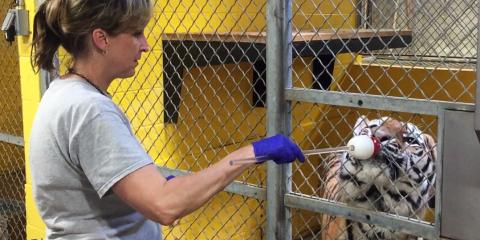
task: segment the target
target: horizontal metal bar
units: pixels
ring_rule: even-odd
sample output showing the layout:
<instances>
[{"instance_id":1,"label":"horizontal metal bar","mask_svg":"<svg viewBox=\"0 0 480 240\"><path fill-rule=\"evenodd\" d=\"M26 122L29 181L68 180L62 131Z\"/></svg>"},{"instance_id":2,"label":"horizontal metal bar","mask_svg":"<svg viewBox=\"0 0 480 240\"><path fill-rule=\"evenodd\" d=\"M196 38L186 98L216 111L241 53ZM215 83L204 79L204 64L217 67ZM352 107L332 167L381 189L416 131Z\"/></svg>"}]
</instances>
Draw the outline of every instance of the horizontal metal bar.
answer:
<instances>
[{"instance_id":1,"label":"horizontal metal bar","mask_svg":"<svg viewBox=\"0 0 480 240\"><path fill-rule=\"evenodd\" d=\"M234 181L225 188L224 191L231 193L238 194L247 197L254 198L260 200L266 200L266 189L256 186L257 185L246 184L242 182Z\"/></svg>"},{"instance_id":2,"label":"horizontal metal bar","mask_svg":"<svg viewBox=\"0 0 480 240\"><path fill-rule=\"evenodd\" d=\"M460 103L455 103L443 101L416 99L408 99L399 97L385 96L369 95L357 93L353 93L333 92L318 90L298 88L292 88L290 89L286 89L286 99L292 101L299 101L334 105L341 106L373 109L389 111L393 111L414 113L430 115L437 115L441 114L443 110L448 109L452 110L473 111L475 107L474 104Z\"/></svg>"},{"instance_id":3,"label":"horizontal metal bar","mask_svg":"<svg viewBox=\"0 0 480 240\"><path fill-rule=\"evenodd\" d=\"M24 147L24 141L23 137L20 137L7 134L3 133L0 133L0 141L16 145Z\"/></svg>"},{"instance_id":4,"label":"horizontal metal bar","mask_svg":"<svg viewBox=\"0 0 480 240\"><path fill-rule=\"evenodd\" d=\"M284 198L285 205L291 208L302 209L314 212L328 214L330 215L344 217L356 221L377 225L396 231L400 231L432 239L437 239L435 227L426 222L386 213L368 211L366 210L348 206L341 203L335 203L330 201L319 199L315 199L295 194L286 194Z\"/></svg>"},{"instance_id":5,"label":"horizontal metal bar","mask_svg":"<svg viewBox=\"0 0 480 240\"><path fill-rule=\"evenodd\" d=\"M224 191L227 192L261 200L266 200L266 189L259 187L255 185L243 183L244 182L235 181L225 187ZM157 166L157 169L165 176L171 175L178 176L188 175L191 172L187 171L181 170L164 167Z\"/></svg>"}]
</instances>

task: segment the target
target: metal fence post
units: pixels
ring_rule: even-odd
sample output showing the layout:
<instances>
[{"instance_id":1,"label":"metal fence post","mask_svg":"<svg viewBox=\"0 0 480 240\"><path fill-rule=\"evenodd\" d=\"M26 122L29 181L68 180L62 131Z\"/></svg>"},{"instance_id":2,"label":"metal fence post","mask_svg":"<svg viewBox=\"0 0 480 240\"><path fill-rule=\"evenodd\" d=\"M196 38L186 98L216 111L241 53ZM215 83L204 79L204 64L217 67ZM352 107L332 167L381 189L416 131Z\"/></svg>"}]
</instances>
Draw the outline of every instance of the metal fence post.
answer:
<instances>
[{"instance_id":1,"label":"metal fence post","mask_svg":"<svg viewBox=\"0 0 480 240\"><path fill-rule=\"evenodd\" d=\"M288 134L290 131L290 103L285 100L285 88L291 87L292 83L291 76L291 68L292 54L290 44L292 35L290 22L291 18L291 0L269 0L267 3L267 25L266 56L267 64L266 68L267 74L267 134L271 136L278 133ZM287 239L291 239L292 234L291 217L289 209L284 205L284 197L286 193L291 191L291 184L289 176L292 174L291 165L277 165L273 162L269 162L267 172L267 239L272 240Z\"/></svg>"}]
</instances>

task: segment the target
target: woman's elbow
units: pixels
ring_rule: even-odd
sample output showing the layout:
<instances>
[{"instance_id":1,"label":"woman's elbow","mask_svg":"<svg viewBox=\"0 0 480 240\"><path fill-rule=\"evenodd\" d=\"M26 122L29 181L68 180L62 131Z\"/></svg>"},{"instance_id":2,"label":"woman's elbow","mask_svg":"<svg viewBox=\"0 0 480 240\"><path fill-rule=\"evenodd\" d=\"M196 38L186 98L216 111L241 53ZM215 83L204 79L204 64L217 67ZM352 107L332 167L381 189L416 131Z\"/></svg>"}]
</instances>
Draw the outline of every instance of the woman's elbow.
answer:
<instances>
[{"instance_id":1,"label":"woman's elbow","mask_svg":"<svg viewBox=\"0 0 480 240\"><path fill-rule=\"evenodd\" d=\"M168 226L173 225L176 219L176 218L162 216L158 216L155 220L155 221L164 226Z\"/></svg>"},{"instance_id":2,"label":"woman's elbow","mask_svg":"<svg viewBox=\"0 0 480 240\"><path fill-rule=\"evenodd\" d=\"M153 220L161 224L162 225L167 226L171 225L178 219L182 216L180 212L168 207L164 206L156 206L155 210L154 211L154 218Z\"/></svg>"}]
</instances>

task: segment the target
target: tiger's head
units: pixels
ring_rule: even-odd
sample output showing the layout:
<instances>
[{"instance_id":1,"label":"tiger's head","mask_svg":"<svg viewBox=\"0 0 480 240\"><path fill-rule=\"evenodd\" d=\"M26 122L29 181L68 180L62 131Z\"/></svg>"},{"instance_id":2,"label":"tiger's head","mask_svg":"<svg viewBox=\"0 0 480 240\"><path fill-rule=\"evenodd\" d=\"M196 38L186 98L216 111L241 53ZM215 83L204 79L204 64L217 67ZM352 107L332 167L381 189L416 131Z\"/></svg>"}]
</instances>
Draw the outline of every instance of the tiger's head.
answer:
<instances>
[{"instance_id":1,"label":"tiger's head","mask_svg":"<svg viewBox=\"0 0 480 240\"><path fill-rule=\"evenodd\" d=\"M436 148L436 144L432 136L423 132L414 124L407 122L402 122L389 117L384 117L377 119L369 120L364 115L356 120L353 132L354 136L363 135L374 136L380 140L381 145L381 149L380 153L372 158L372 162L381 165L386 165L393 166L396 171L390 172L395 176L391 176L394 180L402 174L407 174L409 177L419 181L431 176L434 171L434 163L437 155ZM424 176L428 173L428 176Z\"/></svg>"},{"instance_id":2,"label":"tiger's head","mask_svg":"<svg viewBox=\"0 0 480 240\"><path fill-rule=\"evenodd\" d=\"M356 122L353 128L353 136L361 135L374 136L379 139L381 146L380 153L368 159L362 160L356 159L346 152L339 154L332 154L328 162L327 172L325 178L325 187L323 197L330 200L342 202L353 206L370 210L386 212L403 216L424 219L426 207L435 208L435 175L436 145L432 136L424 133L412 123L404 122L388 117L370 120L362 115ZM391 231L375 225L353 222L344 218L326 215L322 216L322 239L407 239L404 233Z\"/></svg>"}]
</instances>

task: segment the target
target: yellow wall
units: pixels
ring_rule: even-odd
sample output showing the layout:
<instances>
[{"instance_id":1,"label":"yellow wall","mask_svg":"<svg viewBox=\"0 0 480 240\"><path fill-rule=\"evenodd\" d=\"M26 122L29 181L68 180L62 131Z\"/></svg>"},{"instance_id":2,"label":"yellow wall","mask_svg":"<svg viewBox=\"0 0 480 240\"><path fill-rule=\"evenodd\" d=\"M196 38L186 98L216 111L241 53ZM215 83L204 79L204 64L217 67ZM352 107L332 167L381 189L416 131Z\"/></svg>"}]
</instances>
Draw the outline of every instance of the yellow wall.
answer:
<instances>
[{"instance_id":1,"label":"yellow wall","mask_svg":"<svg viewBox=\"0 0 480 240\"><path fill-rule=\"evenodd\" d=\"M164 125L162 116L150 126L142 125L140 135L154 135L160 133L161 137L152 142L147 139L144 143L153 146L149 152L160 166L197 171L206 167L240 146L239 141L245 137L254 139L265 134L265 128L263 124L258 125L252 129L252 123L258 122L257 117L265 114L263 109L252 110L251 104L244 99L250 88L251 65L247 64L195 68L185 72L183 80L182 101L179 111L182 118L179 123ZM154 33L150 35L154 55L146 59L161 59L162 47L161 42L155 44L155 39L162 33L249 31L264 31L265 23L262 15L256 16L252 13L264 8L264 1L256 1L256 5L234 0L222 1L176 1L160 1L154 13L159 19L155 26L153 24L148 27ZM174 228L165 227L164 235L169 239L259 239L263 235L259 226L264 220L264 213L259 201L225 193L221 193L207 205L181 220ZM247 181L254 182L258 179L264 179L264 171L258 170L246 174ZM161 61L153 68L159 73L155 76L162 78ZM159 94L155 107L163 106L163 96ZM157 85L161 94L163 84L160 80ZM248 14L243 14L244 9Z\"/></svg>"},{"instance_id":2,"label":"yellow wall","mask_svg":"<svg viewBox=\"0 0 480 240\"><path fill-rule=\"evenodd\" d=\"M38 106L40 99L40 92L39 75L35 73L31 67L30 60L30 55L31 33L29 37L17 37L19 54L20 70L22 96L23 118L24 140L25 140L26 178L25 190L26 198L26 214L27 222L26 229L27 239L45 239L45 226L39 215L33 200L29 166L29 159L28 155L30 130L34 115ZM25 3L26 8L29 12L30 26L31 27L33 23L33 18L35 10L35 0L26 0Z\"/></svg>"},{"instance_id":3,"label":"yellow wall","mask_svg":"<svg viewBox=\"0 0 480 240\"><path fill-rule=\"evenodd\" d=\"M436 66L423 66L419 63L411 63L411 65L407 62L402 65L394 64L381 65L377 64L357 64L353 65L349 72L351 76L355 76L355 78L346 78L342 82L342 88L348 88L352 92L361 92L371 94L386 94L400 97L407 96L411 98L445 101L470 103L474 103L475 89L475 71L458 63L456 68L452 63L448 68ZM371 88L372 80L380 88Z\"/></svg>"},{"instance_id":4,"label":"yellow wall","mask_svg":"<svg viewBox=\"0 0 480 240\"><path fill-rule=\"evenodd\" d=\"M356 11L351 1L326 1L318 0L312 1L306 0L302 1L294 1L293 10L294 14L293 19L293 30L312 31L317 31L323 29L352 29L356 28ZM331 130L331 126L327 123L334 117L335 111L330 112L331 107L327 105L299 102L295 102L293 106L292 136L302 149L311 149L323 147L331 147L336 141L340 142L343 140L336 134L331 134L326 142L323 136ZM309 164L300 165L300 169L293 169L293 191L318 197L322 196L322 180L318 174L321 174L322 159L318 156L310 156L308 159ZM312 81L312 65L313 58L296 58L293 63L293 83L294 87L305 88L310 88ZM309 233L313 229L318 229L321 227L318 220L315 220L318 215L310 212L294 210L292 214L293 235L297 236ZM338 84L342 82L347 69L354 63L355 55L347 53L337 55L330 90L338 90Z\"/></svg>"}]
</instances>

